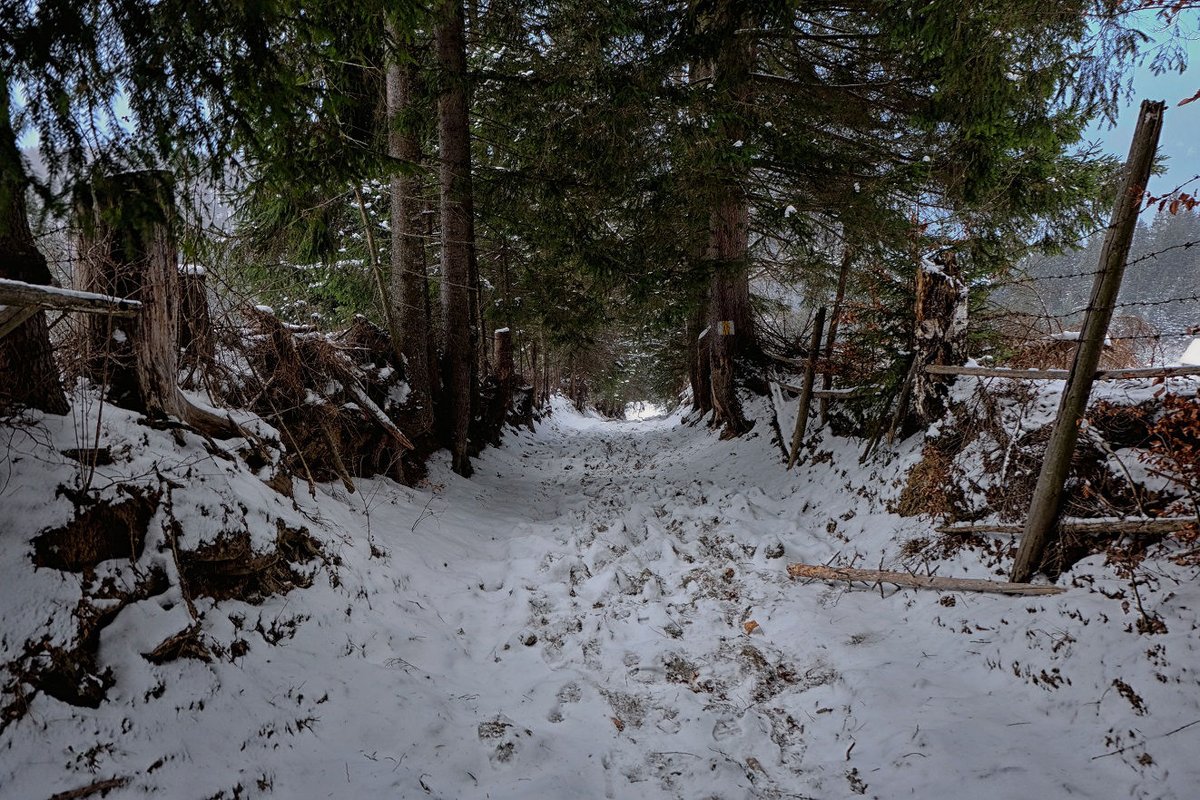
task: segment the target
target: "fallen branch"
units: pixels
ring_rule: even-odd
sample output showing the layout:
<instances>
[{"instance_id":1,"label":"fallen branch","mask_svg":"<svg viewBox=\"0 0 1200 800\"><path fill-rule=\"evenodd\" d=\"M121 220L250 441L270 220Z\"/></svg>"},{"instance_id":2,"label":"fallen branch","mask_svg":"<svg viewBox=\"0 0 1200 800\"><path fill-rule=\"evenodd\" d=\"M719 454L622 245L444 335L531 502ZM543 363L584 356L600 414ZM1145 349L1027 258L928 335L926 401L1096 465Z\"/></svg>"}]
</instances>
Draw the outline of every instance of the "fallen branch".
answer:
<instances>
[{"instance_id":1,"label":"fallen branch","mask_svg":"<svg viewBox=\"0 0 1200 800\"><path fill-rule=\"evenodd\" d=\"M1063 593L1066 589L1056 586L1000 582L991 580L917 575L899 572L813 565L794 563L787 566L788 574L794 578L808 578L832 582L850 582L855 581L873 584L890 583L898 586L950 591L967 591L1019 595L1047 595Z\"/></svg>"},{"instance_id":2,"label":"fallen branch","mask_svg":"<svg viewBox=\"0 0 1200 800\"><path fill-rule=\"evenodd\" d=\"M1200 720L1195 720L1165 733L1145 738L1139 741L1121 748L1092 757L1091 760L1095 760L1106 757L1120 754L1132 749L1140 747L1152 740L1164 738L1192 727L1200 723Z\"/></svg>"},{"instance_id":3,"label":"fallen branch","mask_svg":"<svg viewBox=\"0 0 1200 800\"><path fill-rule=\"evenodd\" d=\"M872 384L860 386L831 389L813 389L812 396L821 399L852 399L869 396L881 390L880 386ZM792 393L799 394L803 392L802 387L787 383L774 381L779 387Z\"/></svg>"},{"instance_id":4,"label":"fallen branch","mask_svg":"<svg viewBox=\"0 0 1200 800\"><path fill-rule=\"evenodd\" d=\"M123 787L129 782L129 778L114 778L97 781L76 789L58 793L51 796L50 800L79 800L100 793L106 793L111 790Z\"/></svg>"},{"instance_id":5,"label":"fallen branch","mask_svg":"<svg viewBox=\"0 0 1200 800\"><path fill-rule=\"evenodd\" d=\"M1171 533L1197 523L1196 517L1169 517L1165 518L1147 518L1100 520L1065 519L1055 525L1060 534L1081 534L1092 535L1115 534L1142 534L1146 535ZM938 526L935 530L939 533L954 535L993 534L1004 534L1019 535L1023 532L1024 524L987 524L970 523Z\"/></svg>"},{"instance_id":6,"label":"fallen branch","mask_svg":"<svg viewBox=\"0 0 1200 800\"><path fill-rule=\"evenodd\" d=\"M365 390L353 379L347 382L348 389L362 407L369 412L388 433L403 447L408 450L413 450L414 446L408 438L392 421L383 410L370 399Z\"/></svg>"}]
</instances>

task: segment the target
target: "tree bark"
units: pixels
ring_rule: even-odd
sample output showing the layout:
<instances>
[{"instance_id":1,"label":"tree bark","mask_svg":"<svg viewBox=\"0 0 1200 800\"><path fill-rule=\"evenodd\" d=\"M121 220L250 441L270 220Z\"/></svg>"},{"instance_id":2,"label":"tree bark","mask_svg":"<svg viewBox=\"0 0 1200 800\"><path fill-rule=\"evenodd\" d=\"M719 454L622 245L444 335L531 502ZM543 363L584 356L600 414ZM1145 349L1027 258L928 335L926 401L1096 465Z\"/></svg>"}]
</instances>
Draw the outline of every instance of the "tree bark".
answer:
<instances>
[{"instance_id":1,"label":"tree bark","mask_svg":"<svg viewBox=\"0 0 1200 800\"><path fill-rule=\"evenodd\" d=\"M718 166L710 218L710 252L714 262L710 283L709 344L713 424L724 426L724 436L742 435L751 427L744 416L736 392L737 362L757 348L750 302L748 253L749 231L749 204L744 185L748 169L741 155L749 130L745 117L751 110L752 97L750 76L754 55L752 40L738 35L748 15L730 0L718 3L712 19L711 29L723 40L712 70L718 114L716 144L722 163Z\"/></svg>"},{"instance_id":2,"label":"tree bark","mask_svg":"<svg viewBox=\"0 0 1200 800\"><path fill-rule=\"evenodd\" d=\"M806 430L815 379L817 362L820 356L821 342L827 307L821 306L813 322L813 328L803 382L787 465L789 471L796 463Z\"/></svg>"},{"instance_id":3,"label":"tree bark","mask_svg":"<svg viewBox=\"0 0 1200 800\"><path fill-rule=\"evenodd\" d=\"M510 328L505 328L494 331L494 354L495 374L506 413L511 406L511 394L515 371L512 333Z\"/></svg>"},{"instance_id":4,"label":"tree bark","mask_svg":"<svg viewBox=\"0 0 1200 800\"><path fill-rule=\"evenodd\" d=\"M76 194L76 214L81 228L77 276L85 290L136 300L143 304L139 315L117 335L108 318L90 318L91 346L115 356L106 362L92 361L93 377L109 380L108 390L111 401L144 412L149 418L175 417L211 436L231 436L240 433L233 422L190 404L178 387L179 299L179 274L172 226L174 221L173 177L164 171L139 171L96 179L90 188Z\"/></svg>"},{"instance_id":5,"label":"tree bark","mask_svg":"<svg viewBox=\"0 0 1200 800\"><path fill-rule=\"evenodd\" d=\"M737 365L739 358L749 353L754 343L753 319L750 309L748 275L745 263L748 234L748 211L741 199L732 195L726 198L714 216L714 225L718 267L710 282L710 303L708 340L712 407L714 411L713 425L724 426L724 435L735 436L745 433L750 427L743 414L736 392Z\"/></svg>"},{"instance_id":6,"label":"tree bark","mask_svg":"<svg viewBox=\"0 0 1200 800\"><path fill-rule=\"evenodd\" d=\"M38 249L28 220L27 203L28 180L10 117L8 77L0 77L0 277L40 285L51 285L52 277L45 258ZM66 414L69 408L53 353L44 312L39 310L25 319L0 340L0 411L13 406L32 407L52 414Z\"/></svg>"},{"instance_id":7,"label":"tree bark","mask_svg":"<svg viewBox=\"0 0 1200 800\"><path fill-rule=\"evenodd\" d=\"M438 125L441 156L440 173L442 256L441 294L443 321L443 381L446 398L445 432L454 471L467 478L472 471L469 455L469 430L471 421L477 362L473 294L473 232L470 141L467 102L463 7L461 0L449 0L441 5L436 32L437 59L442 82L438 105Z\"/></svg>"},{"instance_id":8,"label":"tree bark","mask_svg":"<svg viewBox=\"0 0 1200 800\"><path fill-rule=\"evenodd\" d=\"M391 290L392 316L396 321L393 346L398 359L405 364L405 375L410 387L409 407L413 412L413 432L418 437L430 435L434 428L433 390L431 360L431 321L422 214L424 188L423 157L419 129L416 118L416 98L419 76L415 53L411 50L395 55L387 73L387 110L389 122L389 155L401 163L391 178Z\"/></svg>"},{"instance_id":9,"label":"tree bark","mask_svg":"<svg viewBox=\"0 0 1200 800\"><path fill-rule=\"evenodd\" d=\"M923 427L944 414L948 379L925 370L932 365L960 365L965 358L968 316L967 287L958 277L958 270L952 253L947 253L939 270L923 265L917 270L915 314L916 329L914 339L915 369L910 412L904 421L902 433L907 434Z\"/></svg>"},{"instance_id":10,"label":"tree bark","mask_svg":"<svg viewBox=\"0 0 1200 800\"><path fill-rule=\"evenodd\" d=\"M201 269L192 268L184 271L179 275L181 308L179 331L179 342L184 368L188 370L188 375L183 384L190 389L195 385L194 374L199 369L202 374L213 365L215 357L215 345L209 307L205 272Z\"/></svg>"},{"instance_id":11,"label":"tree bark","mask_svg":"<svg viewBox=\"0 0 1200 800\"><path fill-rule=\"evenodd\" d=\"M705 292L692 315L686 327L687 347L689 366L689 381L692 391L692 408L702 416L712 410L712 395L709 348L708 338L711 331L708 325L709 304L707 292Z\"/></svg>"}]
</instances>

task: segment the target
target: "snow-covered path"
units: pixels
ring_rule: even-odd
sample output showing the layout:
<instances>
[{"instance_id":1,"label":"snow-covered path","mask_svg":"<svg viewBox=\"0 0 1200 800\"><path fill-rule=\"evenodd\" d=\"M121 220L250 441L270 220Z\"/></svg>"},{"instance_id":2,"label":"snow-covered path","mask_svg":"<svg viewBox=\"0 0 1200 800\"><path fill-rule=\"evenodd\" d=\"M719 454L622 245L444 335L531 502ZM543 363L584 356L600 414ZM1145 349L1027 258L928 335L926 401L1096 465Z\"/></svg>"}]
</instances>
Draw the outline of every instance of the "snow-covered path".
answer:
<instances>
[{"instance_id":1,"label":"snow-covered path","mask_svg":"<svg viewBox=\"0 0 1200 800\"><path fill-rule=\"evenodd\" d=\"M1194 758L1200 726L1161 736L1200 717L1196 674L1195 589L1155 598L1176 622L1170 634L1151 638L1120 632L1131 619L1118 601L1084 588L1053 599L867 591L789 581L784 563L858 559L859 565L921 566L901 556L904 540L928 530L927 522L893 516L884 506L912 453L885 465L854 472L856 445L827 440L828 456L788 477L762 421L756 435L730 443L673 418L643 422L602 423L561 408L534 433L509 434L504 447L485 452L469 482L435 462L429 486L409 489L383 480L360 482L357 494L322 486L318 503L299 493L300 514L275 497L255 495L248 516L302 522L324 539L341 565L320 570L312 587L258 604L200 601L207 636L235 647L214 664L184 659L153 666L140 657L183 611L156 598L128 608L103 635L100 656L118 675L108 703L93 711L38 697L28 718L0 737L0 797L40 797L112 776L131 778L114 796L338 798L922 797L1191 797L1200 777ZM1124 587L1095 562L1075 570L1078 579L1115 596ZM939 563L941 574L989 575L976 556ZM243 495L253 476L211 475Z\"/></svg>"}]
</instances>

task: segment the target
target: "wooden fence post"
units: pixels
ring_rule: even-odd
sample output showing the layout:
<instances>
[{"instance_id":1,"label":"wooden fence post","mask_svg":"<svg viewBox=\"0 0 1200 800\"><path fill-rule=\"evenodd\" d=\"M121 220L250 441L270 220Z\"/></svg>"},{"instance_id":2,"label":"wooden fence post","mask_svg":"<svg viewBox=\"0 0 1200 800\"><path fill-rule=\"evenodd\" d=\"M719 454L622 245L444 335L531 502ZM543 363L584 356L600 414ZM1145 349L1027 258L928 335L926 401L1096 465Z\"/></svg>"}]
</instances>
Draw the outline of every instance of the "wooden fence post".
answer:
<instances>
[{"instance_id":1,"label":"wooden fence post","mask_svg":"<svg viewBox=\"0 0 1200 800\"><path fill-rule=\"evenodd\" d=\"M1099 267L1073 362L1063 392L1056 420L1036 486L1011 577L1012 582L1026 582L1040 566L1046 546L1052 534L1072 456L1078 437L1078 427L1085 411L1123 275L1143 196L1153 162L1163 122L1164 102L1143 101L1126 165L1125 181L1116 202L1101 254Z\"/></svg>"},{"instance_id":2,"label":"wooden fence post","mask_svg":"<svg viewBox=\"0 0 1200 800\"><path fill-rule=\"evenodd\" d=\"M789 470L795 465L806 429L815 378L817 362L820 355L822 335L827 308L823 306L818 309L813 325L813 330L805 370L796 422L794 428L787 468Z\"/></svg>"}]
</instances>

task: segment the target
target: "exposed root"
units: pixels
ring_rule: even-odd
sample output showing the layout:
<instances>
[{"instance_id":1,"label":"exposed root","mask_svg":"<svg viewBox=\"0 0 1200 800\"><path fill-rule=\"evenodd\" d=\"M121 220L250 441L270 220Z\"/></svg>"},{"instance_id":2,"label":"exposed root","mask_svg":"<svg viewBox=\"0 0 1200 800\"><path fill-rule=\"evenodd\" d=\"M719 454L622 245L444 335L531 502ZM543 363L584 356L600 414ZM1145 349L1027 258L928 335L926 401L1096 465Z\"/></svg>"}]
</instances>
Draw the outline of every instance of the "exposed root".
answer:
<instances>
[{"instance_id":1,"label":"exposed root","mask_svg":"<svg viewBox=\"0 0 1200 800\"><path fill-rule=\"evenodd\" d=\"M254 604L261 603L268 597L311 585L311 576L295 570L292 563L305 563L324 558L318 542L305 528L290 528L279 520L275 550L263 553L255 552L251 546L250 535L246 532L230 535L193 551L182 551L179 556L183 577L194 597L210 597L215 600L237 599Z\"/></svg>"}]
</instances>

